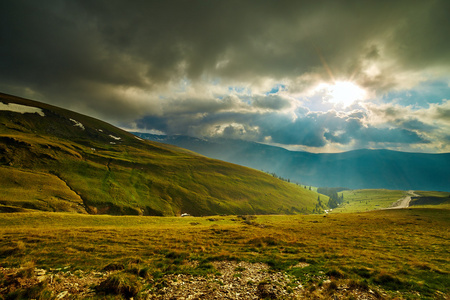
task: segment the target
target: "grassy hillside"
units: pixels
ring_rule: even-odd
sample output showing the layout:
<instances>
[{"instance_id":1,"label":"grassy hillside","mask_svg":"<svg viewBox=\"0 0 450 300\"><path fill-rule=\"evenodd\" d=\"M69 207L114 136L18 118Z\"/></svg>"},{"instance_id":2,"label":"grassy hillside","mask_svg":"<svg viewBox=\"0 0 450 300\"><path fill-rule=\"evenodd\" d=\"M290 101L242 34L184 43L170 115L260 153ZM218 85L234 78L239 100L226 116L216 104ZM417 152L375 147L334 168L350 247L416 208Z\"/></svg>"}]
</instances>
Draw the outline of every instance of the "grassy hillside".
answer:
<instances>
[{"instance_id":1,"label":"grassy hillside","mask_svg":"<svg viewBox=\"0 0 450 300\"><path fill-rule=\"evenodd\" d=\"M362 190L349 190L343 191L338 193L339 196L343 195L344 201L342 205L334 209L332 213L343 212L362 212L380 209L389 207L395 202L399 199L404 197L407 193L404 191L397 190L375 189L364 189Z\"/></svg>"},{"instance_id":2,"label":"grassy hillside","mask_svg":"<svg viewBox=\"0 0 450 300\"><path fill-rule=\"evenodd\" d=\"M439 208L443 208L450 209L450 192L428 191L414 191L419 197L412 197L410 204L410 206L419 207Z\"/></svg>"},{"instance_id":3,"label":"grassy hillside","mask_svg":"<svg viewBox=\"0 0 450 300\"><path fill-rule=\"evenodd\" d=\"M437 153L433 154L400 152L388 150L374 150L362 149L339 153L312 153L300 151L290 151L283 148L247 141L218 138L199 139L186 136L165 136L142 133L136 133L139 137L183 147L210 157L274 173L284 178L288 178L292 181L308 185L335 187L345 187L353 189L377 189L384 188L394 190L437 190L450 192L449 177L450 179L450 153Z\"/></svg>"},{"instance_id":4,"label":"grassy hillside","mask_svg":"<svg viewBox=\"0 0 450 300\"><path fill-rule=\"evenodd\" d=\"M294 295L298 290L302 299L448 299L450 292L448 283L450 268L448 250L450 215L447 209L408 209L375 211L364 213L297 216L242 216L169 218L125 216L96 216L76 214L39 212L35 213L0 214L0 266L19 269L1 269L8 275L0 278L0 296L12 292L13 280L24 282L36 272L45 273L40 283L26 289L26 285L16 286L21 294L54 291L53 297L68 289L62 283L91 276L91 281L79 281L80 285L101 287L101 281L108 282L113 279L126 280L133 289L136 299L147 299L147 294L170 299L168 292L184 285L183 297L196 294L196 290L187 288L191 282L204 282L204 295L213 295L233 283L233 296L238 288L245 287L253 295L257 294L265 283L269 282L276 291L283 288L286 293L281 299L297 299ZM268 266L268 270L252 275L247 272L261 264ZM224 264L234 266L229 274L218 267ZM274 278L281 271L283 281L274 282ZM101 290L96 288L97 298L102 299ZM122 293L112 286L110 293ZM248 299L243 295L235 299ZM80 293L73 289L70 294ZM106 269L114 274L105 274ZM6 299L14 299L11 294ZM237 266L240 261L247 262Z\"/></svg>"},{"instance_id":5,"label":"grassy hillside","mask_svg":"<svg viewBox=\"0 0 450 300\"><path fill-rule=\"evenodd\" d=\"M55 211L83 211L94 214L175 215L185 212L194 215L304 213L310 212L316 207L318 194L278 179L259 171L207 158L177 147L142 140L131 134L99 120L53 106L0 93L0 201L0 210L9 211L28 209ZM323 202L327 197L321 196Z\"/></svg>"}]
</instances>

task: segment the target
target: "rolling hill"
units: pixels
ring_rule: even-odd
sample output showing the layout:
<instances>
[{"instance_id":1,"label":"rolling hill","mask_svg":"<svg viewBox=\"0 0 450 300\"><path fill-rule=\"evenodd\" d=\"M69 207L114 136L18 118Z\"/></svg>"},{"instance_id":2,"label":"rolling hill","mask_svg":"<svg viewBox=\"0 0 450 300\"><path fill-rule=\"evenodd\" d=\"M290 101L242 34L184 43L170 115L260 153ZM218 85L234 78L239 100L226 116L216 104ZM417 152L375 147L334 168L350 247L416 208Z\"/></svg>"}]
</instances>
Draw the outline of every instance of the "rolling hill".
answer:
<instances>
[{"instance_id":1,"label":"rolling hill","mask_svg":"<svg viewBox=\"0 0 450 300\"><path fill-rule=\"evenodd\" d=\"M188 213L192 215L241 214L309 213L316 207L319 194L277 179L260 171L205 157L184 149L145 140L102 121L54 106L5 94L0 94L0 212L29 210L62 211L96 214L160 215L164 216ZM325 202L326 196L320 195Z\"/></svg>"},{"instance_id":2,"label":"rolling hill","mask_svg":"<svg viewBox=\"0 0 450 300\"><path fill-rule=\"evenodd\" d=\"M284 178L288 178L295 182L314 186L345 187L353 189L374 189L411 190L450 191L450 153L433 154L400 152L387 150L371 150L365 149L339 153L315 153L292 151L277 147L256 143L236 140L216 139L207 140L183 136L164 136L141 133L134 133L143 138L179 146L202 154L206 156L274 173Z\"/></svg>"}]
</instances>

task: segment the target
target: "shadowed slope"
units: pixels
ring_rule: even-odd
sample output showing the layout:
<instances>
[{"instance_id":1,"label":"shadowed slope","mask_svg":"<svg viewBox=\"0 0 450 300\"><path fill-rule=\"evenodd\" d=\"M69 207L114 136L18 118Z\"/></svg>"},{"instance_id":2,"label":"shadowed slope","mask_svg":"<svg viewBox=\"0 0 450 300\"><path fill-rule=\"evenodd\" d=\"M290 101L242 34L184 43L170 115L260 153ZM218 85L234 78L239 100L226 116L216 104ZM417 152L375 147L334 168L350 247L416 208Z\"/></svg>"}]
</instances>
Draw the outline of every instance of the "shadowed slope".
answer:
<instances>
[{"instance_id":1,"label":"shadowed slope","mask_svg":"<svg viewBox=\"0 0 450 300\"><path fill-rule=\"evenodd\" d=\"M338 153L313 153L297 151L290 151L283 148L238 140L216 139L204 140L183 136L163 136L140 133L135 133L142 138L167 143L192 150L212 158L219 159L253 168L262 169L303 184L316 186L343 187L354 189L377 189L381 188L399 190L427 190L450 191L450 153L429 154L425 153L413 153L384 150L372 150L364 149Z\"/></svg>"}]
</instances>

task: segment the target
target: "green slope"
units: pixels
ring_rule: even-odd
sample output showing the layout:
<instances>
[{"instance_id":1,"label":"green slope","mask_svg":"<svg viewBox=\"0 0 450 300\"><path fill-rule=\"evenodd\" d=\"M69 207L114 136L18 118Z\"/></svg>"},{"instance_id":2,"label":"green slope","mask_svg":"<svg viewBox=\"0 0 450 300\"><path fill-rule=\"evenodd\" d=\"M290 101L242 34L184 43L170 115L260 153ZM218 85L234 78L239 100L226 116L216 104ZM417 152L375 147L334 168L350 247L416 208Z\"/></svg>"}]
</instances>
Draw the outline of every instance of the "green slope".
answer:
<instances>
[{"instance_id":1,"label":"green slope","mask_svg":"<svg viewBox=\"0 0 450 300\"><path fill-rule=\"evenodd\" d=\"M319 194L277 179L259 171L207 158L181 148L142 140L127 132L94 118L49 105L0 93L0 211L10 211L28 209L59 211L85 212L93 214L120 214L175 215L186 212L195 215L232 214L307 213L313 211ZM17 111L24 108L28 112L22 113ZM321 195L322 202L326 197Z\"/></svg>"},{"instance_id":2,"label":"green slope","mask_svg":"<svg viewBox=\"0 0 450 300\"><path fill-rule=\"evenodd\" d=\"M393 203L407 195L406 191L397 190L379 189L362 189L358 190L346 190L338 193L339 196L343 195L343 203L338 207L333 210L333 213L341 213L362 212L375 210L380 209L385 209L391 207Z\"/></svg>"}]
</instances>

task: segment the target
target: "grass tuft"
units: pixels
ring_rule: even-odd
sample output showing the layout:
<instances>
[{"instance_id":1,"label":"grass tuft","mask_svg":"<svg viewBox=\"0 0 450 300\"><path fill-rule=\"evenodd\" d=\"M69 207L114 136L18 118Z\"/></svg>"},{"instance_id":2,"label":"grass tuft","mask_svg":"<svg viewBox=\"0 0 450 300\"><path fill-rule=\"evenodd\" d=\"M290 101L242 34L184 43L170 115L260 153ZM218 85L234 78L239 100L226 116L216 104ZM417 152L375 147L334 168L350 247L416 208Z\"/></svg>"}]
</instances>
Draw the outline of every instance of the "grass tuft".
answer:
<instances>
[{"instance_id":1,"label":"grass tuft","mask_svg":"<svg viewBox=\"0 0 450 300\"><path fill-rule=\"evenodd\" d=\"M5 296L5 300L32 299L41 299L39 300L53 299L52 293L47 288L47 284L43 282L39 283L23 289L20 288L10 293L9 293Z\"/></svg>"},{"instance_id":2,"label":"grass tuft","mask_svg":"<svg viewBox=\"0 0 450 300\"><path fill-rule=\"evenodd\" d=\"M396 277L390 274L384 273L382 273L378 275L373 279L373 282L387 289L392 290L402 290L406 287L403 281Z\"/></svg>"},{"instance_id":3,"label":"grass tuft","mask_svg":"<svg viewBox=\"0 0 450 300\"><path fill-rule=\"evenodd\" d=\"M112 271L123 270L125 269L125 265L121 263L111 263L109 264L103 268L103 271Z\"/></svg>"},{"instance_id":4,"label":"grass tuft","mask_svg":"<svg viewBox=\"0 0 450 300\"><path fill-rule=\"evenodd\" d=\"M136 276L126 273L115 273L117 274L110 275L107 279L97 286L97 291L104 294L121 295L127 298L135 297L140 291L142 286L137 279Z\"/></svg>"}]
</instances>

